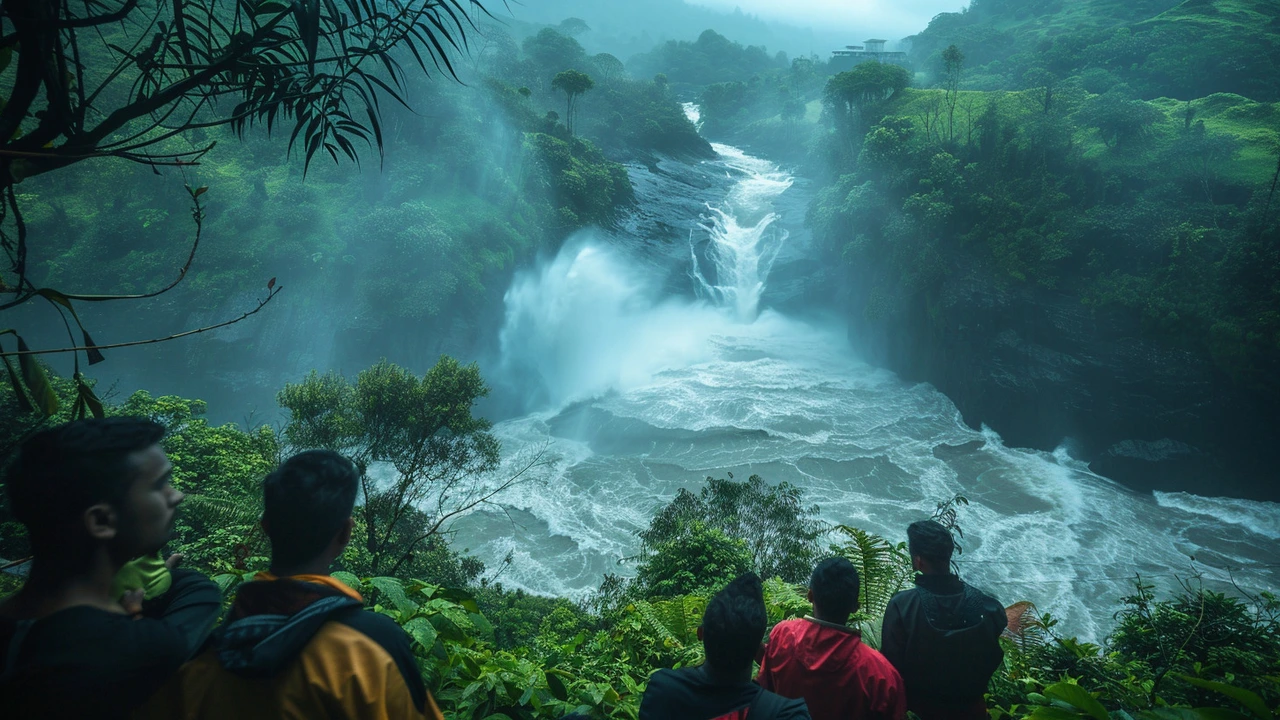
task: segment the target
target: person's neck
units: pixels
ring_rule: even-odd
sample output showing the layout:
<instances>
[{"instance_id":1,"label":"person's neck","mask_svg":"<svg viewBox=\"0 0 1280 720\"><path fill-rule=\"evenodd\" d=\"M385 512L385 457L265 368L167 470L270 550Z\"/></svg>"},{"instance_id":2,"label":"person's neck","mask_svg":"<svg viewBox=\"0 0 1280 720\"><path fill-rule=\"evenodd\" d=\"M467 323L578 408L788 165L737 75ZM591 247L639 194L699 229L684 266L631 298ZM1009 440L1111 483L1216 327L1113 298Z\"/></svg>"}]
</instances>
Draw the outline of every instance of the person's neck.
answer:
<instances>
[{"instance_id":1,"label":"person's neck","mask_svg":"<svg viewBox=\"0 0 1280 720\"><path fill-rule=\"evenodd\" d=\"M849 615L837 617L825 614L820 611L815 607L813 617L821 621L837 625L847 625L848 623Z\"/></svg>"},{"instance_id":2,"label":"person's neck","mask_svg":"<svg viewBox=\"0 0 1280 720\"><path fill-rule=\"evenodd\" d=\"M278 577L287 577L303 575L316 575L325 576L329 575L333 559L326 557L320 557L308 562L291 565L280 564L273 561L269 569L270 573Z\"/></svg>"},{"instance_id":3,"label":"person's neck","mask_svg":"<svg viewBox=\"0 0 1280 720\"><path fill-rule=\"evenodd\" d=\"M752 668L749 664L746 668L740 670L725 672L709 663L705 663L705 668L708 675L712 681L718 684L734 684L752 681Z\"/></svg>"},{"instance_id":4,"label":"person's neck","mask_svg":"<svg viewBox=\"0 0 1280 720\"><path fill-rule=\"evenodd\" d=\"M36 557L33 561L30 573L23 587L6 607L8 612L21 619L37 619L70 607L87 606L118 613L124 612L117 599L111 597L111 585L122 565L113 561L106 548L97 548L87 558L56 557Z\"/></svg>"}]
</instances>

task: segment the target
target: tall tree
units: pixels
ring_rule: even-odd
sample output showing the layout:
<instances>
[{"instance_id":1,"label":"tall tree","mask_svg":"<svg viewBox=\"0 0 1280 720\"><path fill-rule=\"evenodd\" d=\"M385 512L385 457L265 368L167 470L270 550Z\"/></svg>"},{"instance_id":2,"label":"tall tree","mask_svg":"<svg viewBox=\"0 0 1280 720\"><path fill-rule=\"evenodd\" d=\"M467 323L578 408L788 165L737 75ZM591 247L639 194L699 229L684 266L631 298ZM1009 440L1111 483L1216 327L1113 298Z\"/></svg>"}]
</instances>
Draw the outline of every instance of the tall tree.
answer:
<instances>
[{"instance_id":1,"label":"tall tree","mask_svg":"<svg viewBox=\"0 0 1280 720\"><path fill-rule=\"evenodd\" d=\"M595 84L592 78L586 74L576 70L566 70L557 74L552 80L552 88L564 92L567 100L566 124L570 134L574 133L577 107L577 101L579 97L593 88Z\"/></svg>"},{"instance_id":2,"label":"tall tree","mask_svg":"<svg viewBox=\"0 0 1280 720\"><path fill-rule=\"evenodd\" d=\"M328 448L344 454L360 468L364 504L360 510L374 574L394 574L426 543L446 532L451 521L468 511L490 503L540 461L540 453L512 475L497 477L501 443L490 433L490 421L472 415L475 402L489 393L476 364L464 365L444 355L421 379L406 369L384 361L360 373L354 384L336 373L312 374L300 383L287 385L278 395L279 404L290 412L283 436L293 448Z\"/></svg>"},{"instance_id":3,"label":"tall tree","mask_svg":"<svg viewBox=\"0 0 1280 720\"><path fill-rule=\"evenodd\" d=\"M173 281L147 293L92 295L45 287L31 275L30 243L16 186L26 178L63 169L88 158L112 158L154 167L195 165L214 143L169 143L193 130L230 125L238 134L255 125L290 130L290 148L298 143L308 164L321 149L333 159L357 159L359 142L382 148L380 97L404 103L401 93L408 69L456 77L450 54L465 50L473 12L485 12L480 0L218 0L83 0L6 0L0 7L0 245L8 260L7 272L0 273L0 292L12 297L0 303L0 313L40 298L61 315L71 340L65 348L31 350L18 338L16 351L0 350L14 386L32 408L50 416L57 408L34 354L75 352L77 377L81 354L92 364L103 360L102 349L167 340L212 328L202 328L161 338L98 345L81 326L75 308L78 303L147 298L169 291L185 277L197 252L203 217L202 188L189 188L195 230L188 257ZM102 412L88 384L80 381L77 414ZM257 307L219 327L257 312L280 290L272 280Z\"/></svg>"},{"instance_id":4,"label":"tall tree","mask_svg":"<svg viewBox=\"0 0 1280 720\"><path fill-rule=\"evenodd\" d=\"M880 118L876 116L883 108L884 103L910 84L910 74L900 66L871 61L860 64L852 70L839 73L828 81L824 89L824 100L827 106L837 111L838 122L846 128L850 145L854 144L857 135Z\"/></svg>"},{"instance_id":5,"label":"tall tree","mask_svg":"<svg viewBox=\"0 0 1280 720\"><path fill-rule=\"evenodd\" d=\"M955 110L958 100L958 93L965 57L958 47L954 44L943 50L942 57L945 73L944 78L945 100L948 112L948 141L953 143L955 136Z\"/></svg>"}]
</instances>

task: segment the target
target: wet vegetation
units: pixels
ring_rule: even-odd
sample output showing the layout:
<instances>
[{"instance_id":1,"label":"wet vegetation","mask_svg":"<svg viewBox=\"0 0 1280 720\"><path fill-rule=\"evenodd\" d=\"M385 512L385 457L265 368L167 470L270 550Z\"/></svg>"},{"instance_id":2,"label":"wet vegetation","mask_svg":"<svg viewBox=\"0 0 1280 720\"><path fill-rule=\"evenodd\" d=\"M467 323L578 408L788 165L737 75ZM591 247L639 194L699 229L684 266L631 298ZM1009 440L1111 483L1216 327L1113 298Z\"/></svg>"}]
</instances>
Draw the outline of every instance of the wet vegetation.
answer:
<instances>
[{"instance_id":1,"label":"wet vegetation","mask_svg":"<svg viewBox=\"0 0 1280 720\"><path fill-rule=\"evenodd\" d=\"M977 285L1055 295L1126 318L1145 338L1210 361L1232 388L1280 401L1280 8L1265 0L975 0L966 12L942 14L911 41L913 69L870 62L837 72L823 57L792 58L709 31L625 58L584 49L579 21L539 27L478 20L452 78L406 71L399 76L408 108L386 98L364 145L332 142L336 165L306 128L293 152L279 126L198 123L153 145L160 155L199 154L199 164L174 167L101 156L4 184L6 232L25 233L27 252L6 240L0 291L38 295L57 307L38 318L0 310L18 330L85 306L74 294L145 294L167 283L198 237L198 260L182 270L180 295L131 301L104 326L152 337L186 329L192 315L219 319L249 308L276 267L305 268L305 285L351 293L368 337L390 331L441 334L493 312L515 269L558 247L576 230L624 223L636 200L628 169L668 157L694 161L714 155L680 105L699 102L705 135L802 168L820 186L807 218L822 251L867 316L949 322L943 281L962 272ZM475 406L489 390L476 365L444 356L423 373L383 361L346 375L323 368L278 389L279 424L211 424L205 399L114 392L92 380L93 351L80 351L76 376L54 371L3 335L10 382L0 389L0 447L9 448L38 427L85 415L138 414L165 423L175 486L189 495L171 547L231 592L265 564L268 548L258 525L261 479L286 455L301 448L331 447L357 460L365 483L353 542L335 573L408 631L426 682L449 718L555 718L575 710L597 717L633 718L652 670L701 662L696 629L709 594L744 569L764 574L771 623L810 612L801 585L816 558L833 552L851 558L865 575L860 622L873 645L886 598L911 580L902 546L854 528L819 524L813 497L766 479L710 478L700 494L681 492L638 535L639 557L585 598L546 598L503 587L503 565L488 567L452 542L451 519L491 502L542 458L507 458ZM988 700L993 720L1272 720L1280 702L1280 606L1274 596L1211 592L1190 572L1180 592L1159 595L1139 577L1108 635L1091 644L1060 635L1056 619L1025 603L1012 608L1005 663L992 680ZM24 530L3 512L0 557L26 557ZM0 74L18 72L0 47ZM95 345L77 330L68 342Z\"/></svg>"}]
</instances>

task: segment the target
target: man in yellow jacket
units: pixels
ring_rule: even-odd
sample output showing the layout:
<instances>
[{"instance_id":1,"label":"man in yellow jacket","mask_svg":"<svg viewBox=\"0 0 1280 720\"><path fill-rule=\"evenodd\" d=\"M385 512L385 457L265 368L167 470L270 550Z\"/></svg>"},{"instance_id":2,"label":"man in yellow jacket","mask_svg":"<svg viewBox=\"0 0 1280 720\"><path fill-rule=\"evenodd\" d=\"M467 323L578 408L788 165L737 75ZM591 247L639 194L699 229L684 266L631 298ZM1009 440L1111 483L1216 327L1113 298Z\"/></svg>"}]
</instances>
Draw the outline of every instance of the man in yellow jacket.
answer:
<instances>
[{"instance_id":1,"label":"man in yellow jacket","mask_svg":"<svg viewBox=\"0 0 1280 720\"><path fill-rule=\"evenodd\" d=\"M349 460L331 451L306 451L286 461L264 481L264 529L272 543L272 570L241 586L224 625L216 630L206 650L186 666L145 709L144 718L249 719L344 718L370 720L443 717L423 684L406 632L387 617L363 610L360 594L328 575L330 566L351 540L353 510L358 488L358 471Z\"/></svg>"}]
</instances>

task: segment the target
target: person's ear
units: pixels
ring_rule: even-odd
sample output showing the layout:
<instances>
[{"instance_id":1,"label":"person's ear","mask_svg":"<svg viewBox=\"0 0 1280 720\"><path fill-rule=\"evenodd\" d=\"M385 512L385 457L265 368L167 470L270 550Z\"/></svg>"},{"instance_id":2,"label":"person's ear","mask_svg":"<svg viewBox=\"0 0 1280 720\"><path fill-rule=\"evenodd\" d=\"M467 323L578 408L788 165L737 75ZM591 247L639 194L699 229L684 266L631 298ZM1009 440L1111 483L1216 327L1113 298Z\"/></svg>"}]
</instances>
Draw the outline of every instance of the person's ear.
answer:
<instances>
[{"instance_id":1,"label":"person's ear","mask_svg":"<svg viewBox=\"0 0 1280 720\"><path fill-rule=\"evenodd\" d=\"M704 630L702 626L698 626L696 633L699 642L704 642Z\"/></svg>"},{"instance_id":2,"label":"person's ear","mask_svg":"<svg viewBox=\"0 0 1280 720\"><path fill-rule=\"evenodd\" d=\"M924 572L923 563L924 565L922 556L915 555L911 557L911 562L913 570L921 572Z\"/></svg>"},{"instance_id":3,"label":"person's ear","mask_svg":"<svg viewBox=\"0 0 1280 720\"><path fill-rule=\"evenodd\" d=\"M806 597L810 604L814 603L813 602L813 592L810 588L807 592Z\"/></svg>"},{"instance_id":4,"label":"person's ear","mask_svg":"<svg viewBox=\"0 0 1280 720\"><path fill-rule=\"evenodd\" d=\"M269 524L267 520L264 515L259 521L259 525L265 535L269 535Z\"/></svg>"},{"instance_id":5,"label":"person's ear","mask_svg":"<svg viewBox=\"0 0 1280 720\"><path fill-rule=\"evenodd\" d=\"M114 539L119 534L118 515L114 507L106 503L99 503L86 509L83 514L85 528L90 537L99 541L108 541Z\"/></svg>"}]
</instances>

